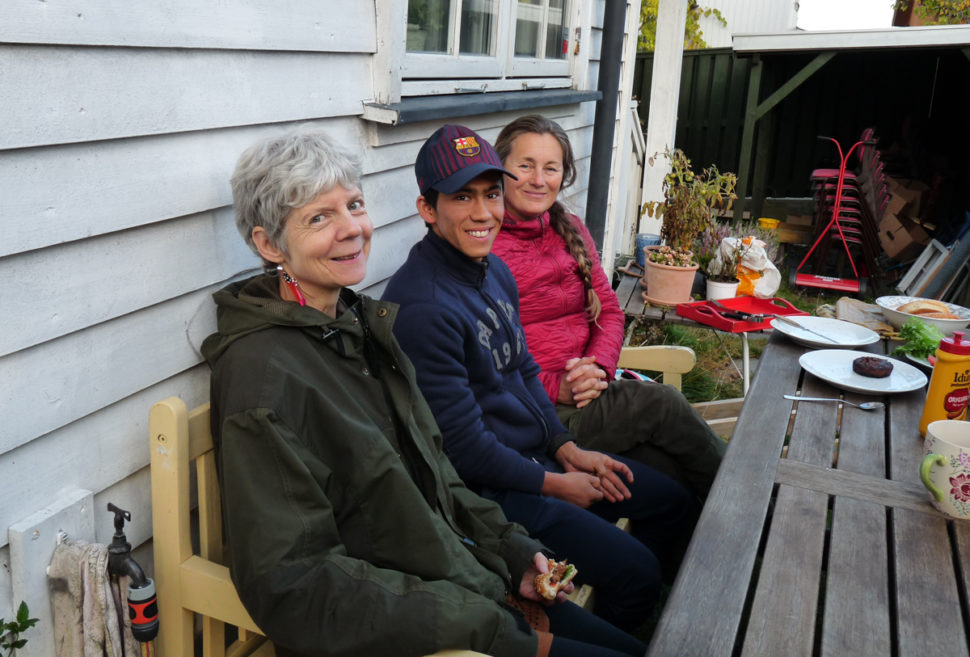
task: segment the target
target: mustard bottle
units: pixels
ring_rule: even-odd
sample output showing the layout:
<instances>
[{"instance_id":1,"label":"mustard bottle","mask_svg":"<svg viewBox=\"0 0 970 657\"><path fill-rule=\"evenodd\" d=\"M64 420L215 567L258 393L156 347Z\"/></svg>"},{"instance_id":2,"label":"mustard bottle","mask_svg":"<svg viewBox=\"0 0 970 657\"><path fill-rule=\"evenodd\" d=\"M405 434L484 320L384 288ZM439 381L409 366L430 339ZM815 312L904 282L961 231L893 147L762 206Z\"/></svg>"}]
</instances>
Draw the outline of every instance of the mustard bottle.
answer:
<instances>
[{"instance_id":1,"label":"mustard bottle","mask_svg":"<svg viewBox=\"0 0 970 657\"><path fill-rule=\"evenodd\" d=\"M964 332L955 330L952 337L942 339L935 354L936 362L933 368L923 411L919 427L921 435L925 437L929 423L938 420L963 420L967 419L968 400L970 396L970 341L963 339Z\"/></svg>"}]
</instances>

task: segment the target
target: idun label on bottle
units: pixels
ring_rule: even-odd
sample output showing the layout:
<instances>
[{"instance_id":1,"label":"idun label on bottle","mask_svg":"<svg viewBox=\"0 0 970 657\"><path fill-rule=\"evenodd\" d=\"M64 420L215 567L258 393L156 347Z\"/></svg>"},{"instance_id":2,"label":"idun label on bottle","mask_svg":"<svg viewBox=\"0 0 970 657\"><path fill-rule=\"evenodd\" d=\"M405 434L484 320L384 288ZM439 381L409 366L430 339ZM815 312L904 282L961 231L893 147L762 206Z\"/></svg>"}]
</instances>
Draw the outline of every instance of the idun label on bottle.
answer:
<instances>
[{"instance_id":1,"label":"idun label on bottle","mask_svg":"<svg viewBox=\"0 0 970 657\"><path fill-rule=\"evenodd\" d=\"M920 425L920 432L924 437L929 423L936 420L963 420L967 418L968 402L970 398L970 341L963 340L964 332L955 331L952 337L942 339L936 353L936 360L931 377Z\"/></svg>"},{"instance_id":2,"label":"idun label on bottle","mask_svg":"<svg viewBox=\"0 0 970 657\"><path fill-rule=\"evenodd\" d=\"M966 416L968 401L968 397L970 397L970 391L966 388L962 388L953 391L945 396L944 401L944 409L947 415L947 419L952 419L963 420Z\"/></svg>"}]
</instances>

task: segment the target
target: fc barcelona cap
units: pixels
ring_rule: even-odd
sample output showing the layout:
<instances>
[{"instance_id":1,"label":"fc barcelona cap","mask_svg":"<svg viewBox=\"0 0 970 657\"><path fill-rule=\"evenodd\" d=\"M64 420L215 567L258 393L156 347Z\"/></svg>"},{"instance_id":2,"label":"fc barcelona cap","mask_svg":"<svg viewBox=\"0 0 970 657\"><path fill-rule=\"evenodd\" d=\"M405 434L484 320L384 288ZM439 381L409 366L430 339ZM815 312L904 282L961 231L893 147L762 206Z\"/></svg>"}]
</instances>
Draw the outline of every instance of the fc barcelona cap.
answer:
<instances>
[{"instance_id":1,"label":"fc barcelona cap","mask_svg":"<svg viewBox=\"0 0 970 657\"><path fill-rule=\"evenodd\" d=\"M498 171L516 180L518 178L503 168L501 160L491 144L466 127L449 123L439 129L424 143L419 152L415 164L415 175L422 196L432 189L447 194L455 193L476 177L488 171Z\"/></svg>"}]
</instances>

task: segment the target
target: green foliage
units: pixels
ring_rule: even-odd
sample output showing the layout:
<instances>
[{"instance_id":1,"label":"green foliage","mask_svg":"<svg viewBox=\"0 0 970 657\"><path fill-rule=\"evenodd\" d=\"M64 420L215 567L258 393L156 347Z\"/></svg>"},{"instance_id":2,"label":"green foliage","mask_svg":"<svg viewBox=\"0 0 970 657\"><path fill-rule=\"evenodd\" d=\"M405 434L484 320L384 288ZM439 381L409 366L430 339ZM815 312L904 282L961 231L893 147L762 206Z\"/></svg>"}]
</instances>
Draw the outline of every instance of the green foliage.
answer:
<instances>
[{"instance_id":1,"label":"green foliage","mask_svg":"<svg viewBox=\"0 0 970 657\"><path fill-rule=\"evenodd\" d=\"M894 350L893 355L908 353L918 358L926 358L934 354L944 336L937 326L929 324L913 316L900 329L900 339L906 342Z\"/></svg>"},{"instance_id":2,"label":"green foliage","mask_svg":"<svg viewBox=\"0 0 970 657\"><path fill-rule=\"evenodd\" d=\"M22 601L18 609L15 620L8 622L4 619L0 618L0 650L5 650L5 657L12 657L16 650L20 649L27 643L27 639L21 639L19 635L34 626L38 621L38 619L29 617L29 610L26 602Z\"/></svg>"},{"instance_id":3,"label":"green foliage","mask_svg":"<svg viewBox=\"0 0 970 657\"><path fill-rule=\"evenodd\" d=\"M665 176L663 185L664 201L651 201L644 204L643 213L662 220L661 235L666 245L681 253L690 252L696 239L705 231L713 227L718 210L727 212L737 197L735 190L737 178L734 173L722 173L713 165L698 174L692 170L690 161L681 149L677 149L671 152L668 148L663 154L671 163L671 171ZM651 157L648 161L652 167L655 158Z\"/></svg>"},{"instance_id":4,"label":"green foliage","mask_svg":"<svg viewBox=\"0 0 970 657\"><path fill-rule=\"evenodd\" d=\"M706 48L707 44L703 37L703 33L700 27L700 19L706 17L713 17L723 25L727 26L727 21L718 9L707 7L702 7L692 0L686 0L688 5L685 28L684 43L684 49L695 49ZM653 52L655 48L658 10L658 0L644 0L641 6L640 25L640 32L638 40L638 52Z\"/></svg>"},{"instance_id":5,"label":"green foliage","mask_svg":"<svg viewBox=\"0 0 970 657\"><path fill-rule=\"evenodd\" d=\"M914 12L925 25L942 25L965 24L970 22L970 0L919 0L914 3L909 0L897 0L894 4L894 9L904 11L914 5Z\"/></svg>"}]
</instances>

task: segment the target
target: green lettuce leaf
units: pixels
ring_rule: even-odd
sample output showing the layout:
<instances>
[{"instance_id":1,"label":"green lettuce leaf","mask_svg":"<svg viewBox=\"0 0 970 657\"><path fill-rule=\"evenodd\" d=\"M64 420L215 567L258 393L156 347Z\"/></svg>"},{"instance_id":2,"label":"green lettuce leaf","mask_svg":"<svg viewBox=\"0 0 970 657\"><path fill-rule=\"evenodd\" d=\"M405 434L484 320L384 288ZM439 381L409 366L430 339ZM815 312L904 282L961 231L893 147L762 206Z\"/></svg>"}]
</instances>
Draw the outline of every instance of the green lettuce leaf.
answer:
<instances>
[{"instance_id":1,"label":"green lettuce leaf","mask_svg":"<svg viewBox=\"0 0 970 657\"><path fill-rule=\"evenodd\" d=\"M913 316L900 329L900 338L906 342L892 351L892 355L909 354L918 358L926 358L934 354L940 342L945 335L934 325L929 324Z\"/></svg>"}]
</instances>

